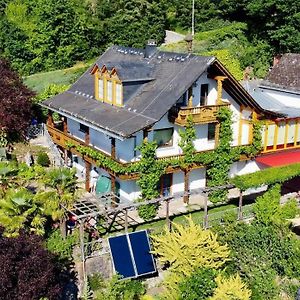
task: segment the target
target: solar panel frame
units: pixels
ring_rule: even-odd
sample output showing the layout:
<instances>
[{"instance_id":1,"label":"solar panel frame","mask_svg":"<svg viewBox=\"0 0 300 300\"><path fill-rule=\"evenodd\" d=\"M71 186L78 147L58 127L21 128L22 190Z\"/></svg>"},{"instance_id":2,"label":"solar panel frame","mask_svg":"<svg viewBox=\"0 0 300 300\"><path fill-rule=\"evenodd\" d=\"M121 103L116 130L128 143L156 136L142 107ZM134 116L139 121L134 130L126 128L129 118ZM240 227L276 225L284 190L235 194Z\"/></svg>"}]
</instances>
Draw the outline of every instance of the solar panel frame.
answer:
<instances>
[{"instance_id":1,"label":"solar panel frame","mask_svg":"<svg viewBox=\"0 0 300 300\"><path fill-rule=\"evenodd\" d=\"M132 276L127 276L122 279L126 279L135 278L152 274L156 273L157 271L156 265L154 260L153 255L150 251L151 251L151 246L147 230L141 230L131 233L127 233L122 235L111 237L108 238L108 242L110 254L112 261L113 269L115 273L119 273L118 272L115 261L114 262L115 257L113 254L114 251L111 246L110 240L111 240L122 237L126 237L127 245L129 250L131 262L133 269L135 274ZM140 234L138 233L144 233L145 236L147 241L147 245L149 250L148 254L150 255L153 268L153 271L151 271L144 273L139 273L137 268L136 261L134 254L135 250L134 252L131 244L130 235ZM119 274L122 275L123 277L123 274Z\"/></svg>"},{"instance_id":2,"label":"solar panel frame","mask_svg":"<svg viewBox=\"0 0 300 300\"><path fill-rule=\"evenodd\" d=\"M119 274L125 278L123 279L136 278L137 271L135 265L133 264L133 260L132 251L129 245L128 238L128 236L126 235L119 235L121 236L117 236L109 238L108 237L108 241L110 253L112 259L112 263L114 272ZM118 267L119 264L115 263L119 260L116 259L115 261L116 256L114 254L113 246L111 243L111 241L116 241L116 239L120 239L121 238L125 238L126 240L126 245L128 249L131 263L132 269L131 275L128 274L128 277L126 274L119 272L120 270Z\"/></svg>"},{"instance_id":3,"label":"solar panel frame","mask_svg":"<svg viewBox=\"0 0 300 300\"><path fill-rule=\"evenodd\" d=\"M132 245L132 241L129 236L133 236L142 233L144 233L145 239L146 237L148 251L147 252L149 253L147 253L151 258L152 271L140 273L139 270L139 268L137 264L137 257L135 254L135 249L134 251L132 247L132 252L134 260L134 264L137 272L137 277L144 276L156 273L157 272L156 265L154 260L153 255L151 252L151 246L147 230L140 230L142 231L138 231L130 233L128 235L130 243L130 245Z\"/></svg>"}]
</instances>

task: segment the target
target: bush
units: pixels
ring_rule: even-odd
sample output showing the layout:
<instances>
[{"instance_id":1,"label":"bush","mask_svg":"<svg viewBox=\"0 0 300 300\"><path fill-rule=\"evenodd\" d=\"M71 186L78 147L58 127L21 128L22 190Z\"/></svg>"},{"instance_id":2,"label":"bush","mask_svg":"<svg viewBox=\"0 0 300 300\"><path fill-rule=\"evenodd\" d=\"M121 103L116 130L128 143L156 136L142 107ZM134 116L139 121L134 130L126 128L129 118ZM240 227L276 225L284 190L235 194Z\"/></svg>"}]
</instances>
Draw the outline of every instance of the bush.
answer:
<instances>
[{"instance_id":1,"label":"bush","mask_svg":"<svg viewBox=\"0 0 300 300\"><path fill-rule=\"evenodd\" d=\"M78 242L78 235L76 231L71 235L69 235L65 238L63 238L60 232L60 230L54 230L47 239L46 242L46 246L49 251L57 255L60 259L64 260L66 259L71 260L72 258L73 249L74 245Z\"/></svg>"},{"instance_id":2,"label":"bush","mask_svg":"<svg viewBox=\"0 0 300 300\"><path fill-rule=\"evenodd\" d=\"M217 285L215 281L216 271L211 269L201 268L194 272L191 276L179 284L179 289L180 293L179 298L181 300L204 300L213 295L213 293Z\"/></svg>"},{"instance_id":3,"label":"bush","mask_svg":"<svg viewBox=\"0 0 300 300\"><path fill-rule=\"evenodd\" d=\"M49 167L50 165L50 160L48 154L45 152L39 152L37 156L37 164L38 164L44 167Z\"/></svg>"},{"instance_id":4,"label":"bush","mask_svg":"<svg viewBox=\"0 0 300 300\"><path fill-rule=\"evenodd\" d=\"M88 275L88 279L89 285L92 291L95 291L100 290L100 289L105 287L105 285L103 277L98 273L96 273L89 276Z\"/></svg>"}]
</instances>

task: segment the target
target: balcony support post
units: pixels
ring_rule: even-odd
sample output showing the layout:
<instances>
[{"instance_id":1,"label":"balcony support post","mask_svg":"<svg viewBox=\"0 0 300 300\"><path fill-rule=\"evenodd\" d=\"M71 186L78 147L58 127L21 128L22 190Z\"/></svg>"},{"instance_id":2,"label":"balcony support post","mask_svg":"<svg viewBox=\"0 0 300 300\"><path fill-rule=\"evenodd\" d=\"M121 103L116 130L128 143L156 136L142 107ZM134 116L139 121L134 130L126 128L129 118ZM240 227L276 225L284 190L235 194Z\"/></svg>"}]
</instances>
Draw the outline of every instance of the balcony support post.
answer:
<instances>
[{"instance_id":1,"label":"balcony support post","mask_svg":"<svg viewBox=\"0 0 300 300\"><path fill-rule=\"evenodd\" d=\"M188 91L188 106L189 108L193 107L193 89L191 86Z\"/></svg>"},{"instance_id":2,"label":"balcony support post","mask_svg":"<svg viewBox=\"0 0 300 300\"><path fill-rule=\"evenodd\" d=\"M115 198L116 190L116 178L114 174L110 173L111 183L112 201L111 205L112 207L116 207L117 206L116 201L116 196ZM111 137L111 156L114 160L116 157L116 142L115 138Z\"/></svg>"},{"instance_id":3,"label":"balcony support post","mask_svg":"<svg viewBox=\"0 0 300 300\"><path fill-rule=\"evenodd\" d=\"M90 179L91 167L91 163L89 163L89 162L85 160L85 188L88 193L90 190Z\"/></svg>"},{"instance_id":4,"label":"balcony support post","mask_svg":"<svg viewBox=\"0 0 300 300\"><path fill-rule=\"evenodd\" d=\"M222 95L223 83L222 85L223 81L228 77L224 76L217 76L213 79L217 80L217 105L223 104L222 103Z\"/></svg>"},{"instance_id":5,"label":"balcony support post","mask_svg":"<svg viewBox=\"0 0 300 300\"><path fill-rule=\"evenodd\" d=\"M53 114L53 112L49 110L48 111L47 125L52 126L50 127L54 127Z\"/></svg>"}]
</instances>

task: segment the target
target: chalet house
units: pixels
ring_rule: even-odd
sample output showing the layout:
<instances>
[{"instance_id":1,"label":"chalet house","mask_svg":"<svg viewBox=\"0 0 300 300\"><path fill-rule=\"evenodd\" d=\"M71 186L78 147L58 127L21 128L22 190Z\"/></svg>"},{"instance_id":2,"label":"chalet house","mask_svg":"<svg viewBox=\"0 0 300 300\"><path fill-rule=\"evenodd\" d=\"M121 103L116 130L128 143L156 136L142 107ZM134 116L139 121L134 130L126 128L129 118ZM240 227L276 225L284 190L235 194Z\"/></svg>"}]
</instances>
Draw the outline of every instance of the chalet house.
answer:
<instances>
[{"instance_id":1,"label":"chalet house","mask_svg":"<svg viewBox=\"0 0 300 300\"><path fill-rule=\"evenodd\" d=\"M281 152L290 148L300 148L299 113L275 111L272 105L268 106L264 101L258 101L245 90L216 58L211 56L200 56L159 51L154 44L148 44L145 49L138 49L113 46L106 50L88 70L65 92L43 102L49 113L47 124L47 129L53 140L65 156L66 160L72 160L73 165L85 179L87 191L91 188L92 173L95 167L103 180L110 179L113 192L118 187L121 201L133 201L139 197L140 191L137 181L139 174L135 173L118 174L110 169L109 165L99 164L90 154L78 151L78 146L83 146L123 166L129 166L139 161L141 156L136 147L145 139L157 142L156 156L158 160L174 157L182 157L182 150L179 145L179 130L186 126L188 116L192 115L197 137L194 142L197 152L205 152L214 150L218 143L218 124L217 113L221 107L228 107L232 112L232 122L233 136L232 147L251 144L253 137L253 120L264 120L262 157L267 153ZM179 168L168 168L161 179L161 195L174 194L207 186L205 166L197 165L189 172L188 184L185 184L185 173ZM263 163L246 157L232 164L230 175L243 174L256 171L263 167ZM53 111L63 118L62 124L54 124L52 116ZM288 94L293 98L299 91L296 86L290 86L294 92ZM272 79L271 73L276 71L275 66L265 83ZM269 86L270 93L275 93L274 89ZM267 94L265 84L263 93Z\"/></svg>"}]
</instances>

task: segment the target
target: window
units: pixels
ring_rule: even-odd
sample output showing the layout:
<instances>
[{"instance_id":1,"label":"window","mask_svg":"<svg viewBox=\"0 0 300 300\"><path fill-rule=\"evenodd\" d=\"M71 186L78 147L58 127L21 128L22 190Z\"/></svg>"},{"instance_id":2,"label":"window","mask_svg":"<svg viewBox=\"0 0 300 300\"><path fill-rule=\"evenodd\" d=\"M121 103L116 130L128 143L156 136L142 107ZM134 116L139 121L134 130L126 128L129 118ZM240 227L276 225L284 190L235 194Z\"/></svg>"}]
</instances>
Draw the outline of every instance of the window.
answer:
<instances>
[{"instance_id":1,"label":"window","mask_svg":"<svg viewBox=\"0 0 300 300\"><path fill-rule=\"evenodd\" d=\"M173 142L173 128L167 128L169 129L164 129L154 130L154 134L153 139L157 143L158 147L165 146L172 146Z\"/></svg>"},{"instance_id":2,"label":"window","mask_svg":"<svg viewBox=\"0 0 300 300\"><path fill-rule=\"evenodd\" d=\"M98 81L99 85L98 86L98 96L100 100L104 100L104 83L103 79L99 79Z\"/></svg>"},{"instance_id":3,"label":"window","mask_svg":"<svg viewBox=\"0 0 300 300\"><path fill-rule=\"evenodd\" d=\"M207 104L208 88L209 85L207 84L201 84L200 99L200 106L208 105Z\"/></svg>"},{"instance_id":4,"label":"window","mask_svg":"<svg viewBox=\"0 0 300 300\"><path fill-rule=\"evenodd\" d=\"M165 174L164 176L163 174L160 180L160 192L161 196L165 197L170 195L171 193L171 188L172 184L173 174Z\"/></svg>"},{"instance_id":5,"label":"window","mask_svg":"<svg viewBox=\"0 0 300 300\"><path fill-rule=\"evenodd\" d=\"M216 139L215 138L216 124L214 123L209 123L208 126L208 141L212 141Z\"/></svg>"},{"instance_id":6,"label":"window","mask_svg":"<svg viewBox=\"0 0 300 300\"><path fill-rule=\"evenodd\" d=\"M113 101L113 85L112 81L108 80L107 83L107 102L108 102L112 103Z\"/></svg>"},{"instance_id":7,"label":"window","mask_svg":"<svg viewBox=\"0 0 300 300\"><path fill-rule=\"evenodd\" d=\"M80 124L79 132L80 131L86 133L88 132L88 127L86 125Z\"/></svg>"},{"instance_id":8,"label":"window","mask_svg":"<svg viewBox=\"0 0 300 300\"><path fill-rule=\"evenodd\" d=\"M120 105L122 105L122 85L120 83L116 83L116 99L115 97L116 105L122 106Z\"/></svg>"}]
</instances>

